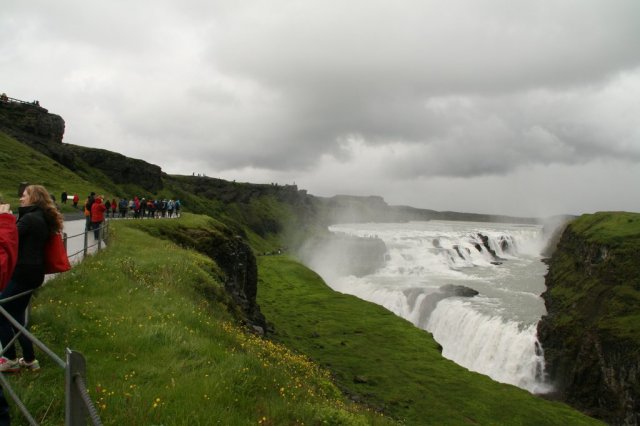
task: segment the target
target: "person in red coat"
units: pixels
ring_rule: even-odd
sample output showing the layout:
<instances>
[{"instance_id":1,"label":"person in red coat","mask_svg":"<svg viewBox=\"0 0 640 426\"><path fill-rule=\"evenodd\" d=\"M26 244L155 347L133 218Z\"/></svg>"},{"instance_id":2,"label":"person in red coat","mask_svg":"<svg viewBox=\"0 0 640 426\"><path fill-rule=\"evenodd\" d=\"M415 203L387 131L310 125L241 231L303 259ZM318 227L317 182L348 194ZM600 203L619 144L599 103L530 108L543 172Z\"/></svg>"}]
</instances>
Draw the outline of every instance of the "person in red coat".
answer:
<instances>
[{"instance_id":1,"label":"person in red coat","mask_svg":"<svg viewBox=\"0 0 640 426\"><path fill-rule=\"evenodd\" d=\"M0 291L4 290L13 273L16 264L18 253L18 233L16 225L16 219L11 213L9 204L0 204Z\"/></svg>"},{"instance_id":2,"label":"person in red coat","mask_svg":"<svg viewBox=\"0 0 640 426\"><path fill-rule=\"evenodd\" d=\"M105 218L105 214L106 208L102 201L104 196L99 196L95 201L91 207L91 218L92 226L94 233L95 240L98 240L100 236L100 228Z\"/></svg>"},{"instance_id":3,"label":"person in red coat","mask_svg":"<svg viewBox=\"0 0 640 426\"><path fill-rule=\"evenodd\" d=\"M4 290L14 271L18 256L18 232L16 224L16 219L11 212L9 204L0 204L0 291ZM0 386L0 426L9 425L10 421L9 409L8 404Z\"/></svg>"}]
</instances>

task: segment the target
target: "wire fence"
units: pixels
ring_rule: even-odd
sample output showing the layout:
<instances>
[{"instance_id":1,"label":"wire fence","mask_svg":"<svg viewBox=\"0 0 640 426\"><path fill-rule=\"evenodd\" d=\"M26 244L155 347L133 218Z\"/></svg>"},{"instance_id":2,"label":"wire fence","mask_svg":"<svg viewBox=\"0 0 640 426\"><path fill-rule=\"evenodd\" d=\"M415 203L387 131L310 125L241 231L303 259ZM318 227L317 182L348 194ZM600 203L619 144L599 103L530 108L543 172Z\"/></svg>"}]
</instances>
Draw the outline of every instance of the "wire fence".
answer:
<instances>
[{"instance_id":1,"label":"wire fence","mask_svg":"<svg viewBox=\"0 0 640 426\"><path fill-rule=\"evenodd\" d=\"M27 297L35 290L30 290L0 300L0 312L11 324L16 332L12 340L3 348L0 354L4 355L8 347L15 343L19 336L25 336L48 356L60 367L65 371L65 426L85 426L88 417L94 426L101 426L102 423L95 407L87 391L86 378L86 362L84 356L80 353L67 348L64 360L55 353L36 337L27 330L29 317L29 309L26 310L24 326L17 321L2 305L22 297ZM109 234L108 229L109 221L94 229L87 229L83 232L70 236L64 235L64 243L67 248L69 240L82 237L83 239L82 249L68 255L72 263L77 263L81 260L80 255L85 256L91 252L98 251L106 244L105 240ZM0 381L7 394L12 398L18 408L30 425L38 426L38 423L14 390L5 376L0 373ZM89 232L95 232L94 242L89 244Z\"/></svg>"},{"instance_id":2,"label":"wire fence","mask_svg":"<svg viewBox=\"0 0 640 426\"><path fill-rule=\"evenodd\" d=\"M68 241L75 238L83 237L83 241L82 248L72 253L68 254L71 263L77 263L90 253L94 248L98 251L102 249L103 243L106 244L109 235L108 231L109 221L105 221L100 227L93 229L86 229L82 232L71 236L64 235L63 239L65 247L68 247ZM95 237L93 244L89 244L89 236L92 231ZM97 230L98 235L95 234ZM82 255L82 257L78 256Z\"/></svg>"}]
</instances>

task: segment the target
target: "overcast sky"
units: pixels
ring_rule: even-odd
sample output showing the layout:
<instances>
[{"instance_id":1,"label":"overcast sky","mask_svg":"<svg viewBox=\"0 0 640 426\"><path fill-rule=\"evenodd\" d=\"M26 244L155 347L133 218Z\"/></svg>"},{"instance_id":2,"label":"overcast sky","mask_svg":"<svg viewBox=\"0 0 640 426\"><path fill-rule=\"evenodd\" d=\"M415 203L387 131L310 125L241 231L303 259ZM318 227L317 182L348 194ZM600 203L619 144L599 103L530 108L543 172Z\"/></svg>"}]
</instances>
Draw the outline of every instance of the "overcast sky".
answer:
<instances>
[{"instance_id":1,"label":"overcast sky","mask_svg":"<svg viewBox=\"0 0 640 426\"><path fill-rule=\"evenodd\" d=\"M388 202L432 209L533 216L613 210L640 211L640 1L516 0L286 1L50 1L3 0L0 15L0 91L18 99L34 100L66 120L66 143L109 149L156 164L170 174L197 174L260 183L293 183L315 195L382 195Z\"/></svg>"}]
</instances>

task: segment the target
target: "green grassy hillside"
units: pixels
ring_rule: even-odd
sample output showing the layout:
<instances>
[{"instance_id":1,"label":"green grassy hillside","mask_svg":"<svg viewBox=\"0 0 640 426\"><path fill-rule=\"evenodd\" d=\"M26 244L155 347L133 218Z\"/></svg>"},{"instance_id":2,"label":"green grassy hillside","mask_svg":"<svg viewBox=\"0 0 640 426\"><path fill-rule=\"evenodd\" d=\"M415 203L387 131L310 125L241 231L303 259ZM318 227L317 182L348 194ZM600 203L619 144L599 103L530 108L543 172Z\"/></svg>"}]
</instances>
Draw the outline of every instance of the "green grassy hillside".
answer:
<instances>
[{"instance_id":1,"label":"green grassy hillside","mask_svg":"<svg viewBox=\"0 0 640 426\"><path fill-rule=\"evenodd\" d=\"M348 402L331 382L329 373L283 346L250 334L239 327L225 302L224 290L217 278L220 272L210 258L145 233L145 223L155 227L158 221L122 221L114 224L110 247L44 286L34 299L32 331L61 355L67 346L81 352L87 357L89 390L105 425L204 425L213 424L240 425L263 424L388 424L392 422L371 411ZM38 375L26 374L10 377L29 408L35 411L36 419L44 425L60 425L64 420L63 371L40 354L42 370ZM217 227L211 219L201 216L179 219L187 227ZM20 415L14 411L15 424L21 424Z\"/></svg>"},{"instance_id":2,"label":"green grassy hillside","mask_svg":"<svg viewBox=\"0 0 640 426\"><path fill-rule=\"evenodd\" d=\"M82 202L88 196L91 191L107 194L108 192L101 186L82 178L53 160L21 143L1 132L0 133L0 192L4 198L5 202L9 202L16 211L19 204L18 189L20 182L26 182L43 185L60 200L60 194L64 191L72 195L77 192ZM71 211L71 207L67 206L67 211Z\"/></svg>"},{"instance_id":3,"label":"green grassy hillside","mask_svg":"<svg viewBox=\"0 0 640 426\"><path fill-rule=\"evenodd\" d=\"M636 250L640 249L640 214L627 212L600 212L593 214L585 214L570 224L574 232L582 234L591 242L609 245L614 247L625 246Z\"/></svg>"}]
</instances>

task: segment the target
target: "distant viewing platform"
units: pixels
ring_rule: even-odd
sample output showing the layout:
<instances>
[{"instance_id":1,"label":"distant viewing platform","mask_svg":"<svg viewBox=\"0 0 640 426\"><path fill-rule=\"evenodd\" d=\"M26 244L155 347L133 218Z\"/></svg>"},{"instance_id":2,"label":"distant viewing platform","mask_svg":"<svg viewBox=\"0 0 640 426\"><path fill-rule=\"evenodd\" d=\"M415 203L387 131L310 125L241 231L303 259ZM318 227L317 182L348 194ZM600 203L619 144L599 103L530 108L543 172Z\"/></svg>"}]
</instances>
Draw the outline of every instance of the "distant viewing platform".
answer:
<instances>
[{"instance_id":1,"label":"distant viewing platform","mask_svg":"<svg viewBox=\"0 0 640 426\"><path fill-rule=\"evenodd\" d=\"M41 107L39 101L37 100L30 102L14 98L8 97L5 92L0 95L0 102L3 103L11 103L27 105L43 109L43 110L47 111L47 110Z\"/></svg>"}]
</instances>

